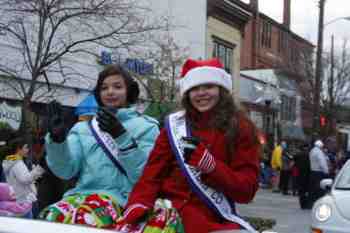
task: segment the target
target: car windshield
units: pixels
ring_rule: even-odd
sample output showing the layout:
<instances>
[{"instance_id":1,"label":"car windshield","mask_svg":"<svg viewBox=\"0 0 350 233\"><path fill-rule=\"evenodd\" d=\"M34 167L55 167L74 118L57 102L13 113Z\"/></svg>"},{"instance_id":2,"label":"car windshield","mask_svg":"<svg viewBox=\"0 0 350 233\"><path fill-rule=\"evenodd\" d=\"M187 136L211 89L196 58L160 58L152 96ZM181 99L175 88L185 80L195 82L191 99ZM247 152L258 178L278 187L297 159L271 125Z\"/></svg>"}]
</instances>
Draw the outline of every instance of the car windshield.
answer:
<instances>
[{"instance_id":1,"label":"car windshield","mask_svg":"<svg viewBox=\"0 0 350 233\"><path fill-rule=\"evenodd\" d=\"M335 189L350 190L350 162L346 163L339 174L339 178L337 180L335 185Z\"/></svg>"}]
</instances>

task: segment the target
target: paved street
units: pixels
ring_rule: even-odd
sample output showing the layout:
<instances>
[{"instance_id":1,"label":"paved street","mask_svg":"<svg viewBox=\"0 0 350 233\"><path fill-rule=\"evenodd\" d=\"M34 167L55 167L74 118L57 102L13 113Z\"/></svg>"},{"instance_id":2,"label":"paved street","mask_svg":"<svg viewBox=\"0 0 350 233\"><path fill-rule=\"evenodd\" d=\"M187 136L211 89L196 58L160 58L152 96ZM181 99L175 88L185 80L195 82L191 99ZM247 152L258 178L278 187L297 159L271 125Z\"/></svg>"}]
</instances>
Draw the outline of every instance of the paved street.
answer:
<instances>
[{"instance_id":1,"label":"paved street","mask_svg":"<svg viewBox=\"0 0 350 233\"><path fill-rule=\"evenodd\" d=\"M245 216L262 217L267 218L271 218L276 220L276 224L273 230L279 233L310 233L309 226L311 219L310 210L300 210L298 202L297 197L289 196L284 196L278 193L273 193L268 189L260 189L255 198L253 202L247 205L239 205L238 208L241 215Z\"/></svg>"}]
</instances>

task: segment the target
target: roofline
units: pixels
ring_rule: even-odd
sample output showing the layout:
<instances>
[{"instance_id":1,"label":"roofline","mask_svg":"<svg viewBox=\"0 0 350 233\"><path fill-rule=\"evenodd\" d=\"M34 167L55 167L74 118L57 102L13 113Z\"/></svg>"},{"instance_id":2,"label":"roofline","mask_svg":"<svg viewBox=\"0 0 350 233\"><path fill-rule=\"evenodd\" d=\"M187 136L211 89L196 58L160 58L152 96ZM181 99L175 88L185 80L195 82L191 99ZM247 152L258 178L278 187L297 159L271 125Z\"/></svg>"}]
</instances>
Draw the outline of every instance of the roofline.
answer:
<instances>
[{"instance_id":1,"label":"roofline","mask_svg":"<svg viewBox=\"0 0 350 233\"><path fill-rule=\"evenodd\" d=\"M251 8L239 0L222 0L229 5L231 5L231 6L236 8L245 14L249 16L252 16L253 14Z\"/></svg>"},{"instance_id":2,"label":"roofline","mask_svg":"<svg viewBox=\"0 0 350 233\"><path fill-rule=\"evenodd\" d=\"M289 33L295 38L298 40L308 44L309 45L315 48L317 46L311 43L313 42L311 42L295 33L289 29L281 23L278 22L267 15L259 11L258 14L262 17L269 20L272 23L283 30ZM241 1L233 0L228 0L230 1L234 1L235 3L239 5L246 10L253 12L253 10L250 6L249 3L245 3Z\"/></svg>"},{"instance_id":3,"label":"roofline","mask_svg":"<svg viewBox=\"0 0 350 233\"><path fill-rule=\"evenodd\" d=\"M263 13L259 12L259 15L264 18L268 20L276 26L285 31L289 33L296 39L303 42L308 44L309 45L313 47L317 47L316 46L306 39L300 36L292 31L282 24L280 23Z\"/></svg>"},{"instance_id":4,"label":"roofline","mask_svg":"<svg viewBox=\"0 0 350 233\"><path fill-rule=\"evenodd\" d=\"M271 83L261 80L255 78L246 74L244 74L240 73L240 77L242 77L250 80L253 81L266 85L269 85L275 88L277 88L277 86L275 84Z\"/></svg>"},{"instance_id":5,"label":"roofline","mask_svg":"<svg viewBox=\"0 0 350 233\"><path fill-rule=\"evenodd\" d=\"M253 15L249 8L245 7L236 0L208 0L208 5L207 12L207 16L209 16L216 17L220 19L225 20L230 24L234 23L236 25L243 31L245 27L245 26L250 20Z\"/></svg>"}]
</instances>

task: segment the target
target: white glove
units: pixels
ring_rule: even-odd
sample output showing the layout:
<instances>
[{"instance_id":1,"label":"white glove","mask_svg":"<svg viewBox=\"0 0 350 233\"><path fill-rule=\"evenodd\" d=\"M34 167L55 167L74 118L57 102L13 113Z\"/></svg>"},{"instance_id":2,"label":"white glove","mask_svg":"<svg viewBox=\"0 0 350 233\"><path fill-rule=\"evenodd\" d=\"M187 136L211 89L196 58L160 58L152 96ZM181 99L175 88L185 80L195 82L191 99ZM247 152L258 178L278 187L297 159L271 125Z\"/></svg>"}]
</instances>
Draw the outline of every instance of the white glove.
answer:
<instances>
[{"instance_id":1,"label":"white glove","mask_svg":"<svg viewBox=\"0 0 350 233\"><path fill-rule=\"evenodd\" d=\"M34 180L36 180L42 176L45 171L40 165L33 165L33 168L31 172L32 175Z\"/></svg>"}]
</instances>

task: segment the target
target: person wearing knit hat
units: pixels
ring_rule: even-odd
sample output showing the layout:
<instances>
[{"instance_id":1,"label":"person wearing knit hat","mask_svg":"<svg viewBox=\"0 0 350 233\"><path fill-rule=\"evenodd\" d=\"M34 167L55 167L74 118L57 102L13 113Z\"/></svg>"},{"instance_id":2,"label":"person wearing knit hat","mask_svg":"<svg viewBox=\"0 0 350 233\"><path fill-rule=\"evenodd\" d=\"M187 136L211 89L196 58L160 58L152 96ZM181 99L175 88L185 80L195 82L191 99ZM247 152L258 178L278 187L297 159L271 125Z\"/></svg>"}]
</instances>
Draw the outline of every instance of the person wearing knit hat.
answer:
<instances>
[{"instance_id":1,"label":"person wearing knit hat","mask_svg":"<svg viewBox=\"0 0 350 233\"><path fill-rule=\"evenodd\" d=\"M311 150L309 154L310 166L310 191L309 200L311 204L311 206L314 202L325 194L325 190L323 190L320 186L320 181L323 179L328 177L329 175L328 159L326 155L323 151L323 147L324 145L322 141L320 140L316 140L313 149Z\"/></svg>"},{"instance_id":2,"label":"person wearing knit hat","mask_svg":"<svg viewBox=\"0 0 350 233\"><path fill-rule=\"evenodd\" d=\"M259 158L261 151L261 146L258 140L255 126L242 111L235 105L232 93L232 76L225 71L222 64L218 59L202 60L187 59L183 67L179 84L183 110L170 114L165 121L165 127L161 131L140 179L130 194L123 217L116 224L121 226L125 225L134 226L142 222L152 209L158 197L166 198L180 215L185 233L230 232L257 232L247 223L235 214L232 203L248 203L253 199L258 188L259 166ZM184 232L180 230L176 232Z\"/></svg>"},{"instance_id":3,"label":"person wearing knit hat","mask_svg":"<svg viewBox=\"0 0 350 233\"><path fill-rule=\"evenodd\" d=\"M231 93L232 91L232 77L225 71L223 66L221 62L217 59L203 60L195 61L197 60L188 59L184 65L182 69L181 76L182 77L179 81L180 89L180 94L183 96L185 92L196 86L204 84L214 84L221 87L225 89Z\"/></svg>"}]
</instances>

